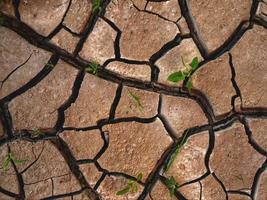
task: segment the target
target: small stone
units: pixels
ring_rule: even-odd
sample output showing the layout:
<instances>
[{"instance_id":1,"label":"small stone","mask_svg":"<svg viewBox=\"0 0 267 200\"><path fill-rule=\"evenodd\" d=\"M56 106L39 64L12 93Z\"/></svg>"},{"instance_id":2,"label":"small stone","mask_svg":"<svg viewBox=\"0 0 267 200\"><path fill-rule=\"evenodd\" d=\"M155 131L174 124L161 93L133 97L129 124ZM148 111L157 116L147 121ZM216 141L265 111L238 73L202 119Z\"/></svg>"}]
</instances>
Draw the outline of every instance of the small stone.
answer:
<instances>
[{"instance_id":1,"label":"small stone","mask_svg":"<svg viewBox=\"0 0 267 200\"><path fill-rule=\"evenodd\" d=\"M87 181L90 185L92 187L94 187L97 182L100 178L102 174L103 173L99 172L94 164L83 164L79 166L80 169Z\"/></svg>"},{"instance_id":2,"label":"small stone","mask_svg":"<svg viewBox=\"0 0 267 200\"><path fill-rule=\"evenodd\" d=\"M183 64L182 59L183 57L184 62L187 64L191 63L191 62L194 57L198 57L199 60L203 59L202 58L198 49L192 39L184 39L180 44L169 51L155 63L158 67L160 71L159 76L159 82L164 84L182 86L182 82L178 83L173 83L167 80L168 76L174 72L182 70L182 71L186 69Z\"/></svg>"},{"instance_id":3,"label":"small stone","mask_svg":"<svg viewBox=\"0 0 267 200\"><path fill-rule=\"evenodd\" d=\"M73 35L69 32L63 29L61 29L59 33L54 36L51 41L52 43L69 52L69 53L73 53L77 44L79 40L79 38Z\"/></svg>"},{"instance_id":4,"label":"small stone","mask_svg":"<svg viewBox=\"0 0 267 200\"><path fill-rule=\"evenodd\" d=\"M107 65L106 68L107 69L118 74L123 76L127 78L133 78L138 79L144 81L150 81L151 73L151 71L150 66L146 65L129 64L121 62L115 61Z\"/></svg>"},{"instance_id":5,"label":"small stone","mask_svg":"<svg viewBox=\"0 0 267 200\"><path fill-rule=\"evenodd\" d=\"M242 21L249 20L252 1L250 0L212 0L214 1L200 0L197 1L193 0L189 0L188 4L192 15L194 19L199 30L200 34L207 46L210 52L214 50L223 44L231 35L239 25ZM239 55L244 55L240 53Z\"/></svg>"},{"instance_id":6,"label":"small stone","mask_svg":"<svg viewBox=\"0 0 267 200\"><path fill-rule=\"evenodd\" d=\"M122 33L120 44L122 57L137 60L147 60L155 53L161 49L163 45L173 39L179 31L175 24L171 22L166 21L162 19L157 16L142 12L140 12L133 7L132 3L128 0L124 0L110 6L107 9L106 17L113 21L117 26L121 29Z\"/></svg>"},{"instance_id":7,"label":"small stone","mask_svg":"<svg viewBox=\"0 0 267 200\"><path fill-rule=\"evenodd\" d=\"M193 87L199 90L205 94L207 99L211 104L214 112L216 116L225 114L230 112L232 108L231 103L232 95L233 97L236 93L232 85L231 79L232 77L231 69L229 63L229 56L226 54L213 61L211 61L204 65L198 70L193 74L192 79Z\"/></svg>"},{"instance_id":8,"label":"small stone","mask_svg":"<svg viewBox=\"0 0 267 200\"><path fill-rule=\"evenodd\" d=\"M92 1L86 0L72 0L71 3L71 5L68 12L67 13L66 17L64 19L63 24L65 25L74 32L79 33L81 33L84 29L92 13Z\"/></svg>"},{"instance_id":9,"label":"small stone","mask_svg":"<svg viewBox=\"0 0 267 200\"><path fill-rule=\"evenodd\" d=\"M171 0L167 1L157 2L149 1L149 2L146 9L147 10L160 15L161 16L167 19L175 22L181 17L181 13L179 5L177 0Z\"/></svg>"},{"instance_id":10,"label":"small stone","mask_svg":"<svg viewBox=\"0 0 267 200\"><path fill-rule=\"evenodd\" d=\"M90 74L86 74L82 83L79 93L79 95L75 102L65 112L65 126L80 127L84 127L96 125L98 120L108 118L111 106L116 93L117 85L104 80Z\"/></svg>"},{"instance_id":11,"label":"small stone","mask_svg":"<svg viewBox=\"0 0 267 200\"><path fill-rule=\"evenodd\" d=\"M265 133L267 129L267 120L265 119L256 119L250 118L252 119L248 119L250 129L252 133L252 137L257 144L266 151L267 151L267 134L265 134Z\"/></svg>"},{"instance_id":12,"label":"small stone","mask_svg":"<svg viewBox=\"0 0 267 200\"><path fill-rule=\"evenodd\" d=\"M267 107L267 86L266 88L267 80L267 69L265 66L265 62L267 59L267 33L265 28L257 25L255 25L253 29L247 31L241 39L235 46L231 51L233 57L233 61L236 73L236 80L242 95L242 106L246 108L259 107Z\"/></svg>"},{"instance_id":13,"label":"small stone","mask_svg":"<svg viewBox=\"0 0 267 200\"><path fill-rule=\"evenodd\" d=\"M10 111L12 116L15 129L29 129L33 130L43 128L49 128L53 127L56 123L57 119L57 109L68 99L72 92L72 88L77 74L77 70L73 67L61 61L60 61L46 77L34 87L28 90L11 101L9 105Z\"/></svg>"},{"instance_id":14,"label":"small stone","mask_svg":"<svg viewBox=\"0 0 267 200\"><path fill-rule=\"evenodd\" d=\"M207 177L202 181L201 180L202 186L202 198L206 200L224 200L226 199L226 195L222 187L221 186L212 175L210 175ZM227 169L226 167L225 169Z\"/></svg>"},{"instance_id":15,"label":"small stone","mask_svg":"<svg viewBox=\"0 0 267 200\"><path fill-rule=\"evenodd\" d=\"M79 55L83 58L87 60L97 62L97 63L102 64L108 59L113 58L115 57L114 52L114 43L116 35L116 33L104 20L100 19L99 19L96 24L93 30L89 36L84 44L83 48Z\"/></svg>"},{"instance_id":16,"label":"small stone","mask_svg":"<svg viewBox=\"0 0 267 200\"><path fill-rule=\"evenodd\" d=\"M191 199L189 200L203 200L201 199L200 199L201 189L200 184L198 183L191 183L193 184L186 185L180 188L178 188L178 191L182 193L188 200Z\"/></svg>"},{"instance_id":17,"label":"small stone","mask_svg":"<svg viewBox=\"0 0 267 200\"><path fill-rule=\"evenodd\" d=\"M27 3L23 2L20 3L19 10L21 18L21 20L30 26L36 31L40 34L47 36L56 28L58 24L60 24L67 9L69 2L69 0L45 0L47 1L41 0L28 0Z\"/></svg>"},{"instance_id":18,"label":"small stone","mask_svg":"<svg viewBox=\"0 0 267 200\"><path fill-rule=\"evenodd\" d=\"M211 170L215 172L216 176L222 181L225 186L227 190L239 190L243 188L251 188L257 170L262 164L266 158L257 152L248 142L248 138L246 134L243 126L239 123L235 123L232 127L222 131L216 132L215 144L213 152L210 161L210 166Z\"/></svg>"},{"instance_id":19,"label":"small stone","mask_svg":"<svg viewBox=\"0 0 267 200\"><path fill-rule=\"evenodd\" d=\"M131 192L126 194L122 197L116 195L117 192L123 189L127 186L128 180L124 178L121 177L107 176L106 177L98 189L98 191L103 199L109 200L122 199L132 200L136 200L142 191L142 186L138 185L138 191L135 193Z\"/></svg>"},{"instance_id":20,"label":"small stone","mask_svg":"<svg viewBox=\"0 0 267 200\"><path fill-rule=\"evenodd\" d=\"M100 150L104 143L101 137L101 134L99 130L93 130L91 131L82 131L78 132L74 131L66 131L60 134L60 136L68 145L72 152L74 156L77 160L84 159L93 159L97 154Z\"/></svg>"},{"instance_id":21,"label":"small stone","mask_svg":"<svg viewBox=\"0 0 267 200\"><path fill-rule=\"evenodd\" d=\"M0 81L2 81L17 67L23 63L31 56L28 62L24 65L18 69L4 82L0 91L0 98L2 98L13 92L17 89L25 84L33 78L44 66L50 58L51 54L41 49L35 47L29 44L29 43L14 32L4 27L0 27L0 33L1 37L0 44Z\"/></svg>"},{"instance_id":22,"label":"small stone","mask_svg":"<svg viewBox=\"0 0 267 200\"><path fill-rule=\"evenodd\" d=\"M207 118L206 118L204 113L200 106L194 101L193 100L180 97L176 97L168 96L163 95L162 102L162 115L167 119L171 126L176 132L176 137L179 138L185 130L186 129L197 126L200 126L208 123Z\"/></svg>"},{"instance_id":23,"label":"small stone","mask_svg":"<svg viewBox=\"0 0 267 200\"><path fill-rule=\"evenodd\" d=\"M102 156L99 160L100 165L104 168L111 171L123 172L136 177L139 173L143 173L143 181L145 181L149 174L154 168L157 162L161 157L164 152L168 148L171 143L171 139L168 135L162 124L159 120L155 120L157 121L147 124L135 122L125 122L103 126L103 131L108 131L109 135L109 147ZM137 146L133 146L134 143ZM157 141L161 141L160 143Z\"/></svg>"},{"instance_id":24,"label":"small stone","mask_svg":"<svg viewBox=\"0 0 267 200\"><path fill-rule=\"evenodd\" d=\"M149 118L153 117L158 114L157 113L159 99L159 95L156 93L150 92L143 90L127 87L125 86L122 91L121 97L117 108L115 117L117 118L134 117ZM139 106L138 104L132 95L139 98L141 105Z\"/></svg>"},{"instance_id":25,"label":"small stone","mask_svg":"<svg viewBox=\"0 0 267 200\"><path fill-rule=\"evenodd\" d=\"M182 184L193 180L202 176L207 170L205 166L205 157L209 142L209 136L207 131L203 133L191 136L188 140L187 143L182 146L180 152L176 157L174 161L170 167L168 171L166 171L166 175L169 177L173 176L178 183L178 184Z\"/></svg>"}]
</instances>

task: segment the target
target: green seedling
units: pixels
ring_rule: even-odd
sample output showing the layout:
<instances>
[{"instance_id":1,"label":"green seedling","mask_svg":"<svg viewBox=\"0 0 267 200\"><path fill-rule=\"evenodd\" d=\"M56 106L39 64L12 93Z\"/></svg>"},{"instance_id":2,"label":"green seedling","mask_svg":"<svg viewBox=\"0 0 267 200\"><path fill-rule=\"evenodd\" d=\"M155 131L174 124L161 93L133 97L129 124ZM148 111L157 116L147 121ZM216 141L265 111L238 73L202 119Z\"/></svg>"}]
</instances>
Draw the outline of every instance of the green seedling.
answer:
<instances>
[{"instance_id":1,"label":"green seedling","mask_svg":"<svg viewBox=\"0 0 267 200\"><path fill-rule=\"evenodd\" d=\"M169 191L171 197L175 195L176 190L179 188L179 184L178 184L173 176L169 177L171 178L165 180L165 183Z\"/></svg>"},{"instance_id":2,"label":"green seedling","mask_svg":"<svg viewBox=\"0 0 267 200\"><path fill-rule=\"evenodd\" d=\"M141 105L140 97L139 97L130 91L128 89L128 95L130 98L134 103L137 108L141 111L142 111L143 107L142 103Z\"/></svg>"},{"instance_id":3,"label":"green seedling","mask_svg":"<svg viewBox=\"0 0 267 200\"><path fill-rule=\"evenodd\" d=\"M54 65L52 63L48 63L45 65L49 68L54 68Z\"/></svg>"},{"instance_id":4,"label":"green seedling","mask_svg":"<svg viewBox=\"0 0 267 200\"><path fill-rule=\"evenodd\" d=\"M101 12L102 9L101 4L101 0L93 0L93 13L96 13Z\"/></svg>"},{"instance_id":5,"label":"green seedling","mask_svg":"<svg viewBox=\"0 0 267 200\"><path fill-rule=\"evenodd\" d=\"M85 71L91 73L95 75L97 75L99 70L99 64L98 64L94 62L90 63L85 69Z\"/></svg>"},{"instance_id":6,"label":"green seedling","mask_svg":"<svg viewBox=\"0 0 267 200\"><path fill-rule=\"evenodd\" d=\"M243 183L244 186L244 179L242 175L241 174L239 175L235 175L235 177Z\"/></svg>"},{"instance_id":7,"label":"green seedling","mask_svg":"<svg viewBox=\"0 0 267 200\"><path fill-rule=\"evenodd\" d=\"M138 184L137 182L140 182L142 180L143 176L142 172L141 174L140 172L137 177L137 180L136 181L134 180L129 180L127 186L121 190L116 193L116 195L120 196L130 192L135 193L138 191Z\"/></svg>"},{"instance_id":8,"label":"green seedling","mask_svg":"<svg viewBox=\"0 0 267 200\"><path fill-rule=\"evenodd\" d=\"M165 165L164 170L164 171L168 171L171 166L173 163L178 154L180 153L181 149L186 142L186 138L188 133L188 130L187 130L184 135L184 137L183 137L181 142L178 144L176 149L175 150L175 151L171 156L167 164Z\"/></svg>"},{"instance_id":9,"label":"green seedling","mask_svg":"<svg viewBox=\"0 0 267 200\"><path fill-rule=\"evenodd\" d=\"M177 71L173 73L168 76L167 80L174 83L179 83L177 82L183 81L187 78L188 79L185 85L186 87L189 91L190 92L193 86L192 84L191 77L193 70L194 70L199 66L199 62L198 57L194 57L189 65L185 63L183 57L181 57L182 59L183 65L185 68L185 70L181 71Z\"/></svg>"},{"instance_id":10,"label":"green seedling","mask_svg":"<svg viewBox=\"0 0 267 200\"><path fill-rule=\"evenodd\" d=\"M34 138L35 137L38 137L44 135L44 133L39 129L35 129L37 130L34 130L32 134Z\"/></svg>"},{"instance_id":11,"label":"green seedling","mask_svg":"<svg viewBox=\"0 0 267 200\"><path fill-rule=\"evenodd\" d=\"M13 153L8 153L8 154L2 164L2 168L5 172L6 171L9 169L9 166L12 160L15 164L21 164L27 161L28 160L21 160L14 158L15 157L11 154Z\"/></svg>"}]
</instances>

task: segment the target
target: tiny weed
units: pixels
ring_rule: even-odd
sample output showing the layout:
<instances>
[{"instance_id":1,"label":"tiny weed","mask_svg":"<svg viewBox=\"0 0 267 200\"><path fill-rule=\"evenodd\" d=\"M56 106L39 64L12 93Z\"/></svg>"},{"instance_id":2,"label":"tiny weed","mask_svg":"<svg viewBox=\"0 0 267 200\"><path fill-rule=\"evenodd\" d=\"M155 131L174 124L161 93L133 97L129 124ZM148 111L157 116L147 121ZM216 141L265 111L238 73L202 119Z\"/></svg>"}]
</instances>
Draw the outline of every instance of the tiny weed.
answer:
<instances>
[{"instance_id":1,"label":"tiny weed","mask_svg":"<svg viewBox=\"0 0 267 200\"><path fill-rule=\"evenodd\" d=\"M171 197L175 195L176 190L179 188L179 184L178 184L173 176L172 176L168 179L166 179L165 183L169 191Z\"/></svg>"},{"instance_id":2,"label":"tiny weed","mask_svg":"<svg viewBox=\"0 0 267 200\"><path fill-rule=\"evenodd\" d=\"M50 68L54 68L54 65L52 63L48 63L47 62L46 67Z\"/></svg>"},{"instance_id":3,"label":"tiny weed","mask_svg":"<svg viewBox=\"0 0 267 200\"><path fill-rule=\"evenodd\" d=\"M184 137L183 137L181 142L180 143L177 147L175 151L171 156L167 164L165 165L164 170L164 171L168 171L170 167L173 163L175 159L180 152L182 147L186 142L186 138L188 133L188 130L187 130L184 135Z\"/></svg>"},{"instance_id":4,"label":"tiny weed","mask_svg":"<svg viewBox=\"0 0 267 200\"><path fill-rule=\"evenodd\" d=\"M12 154L13 153L8 153L8 154L2 164L2 167L4 171L7 171L9 168L9 166L12 160L15 164L20 164L25 162L28 160L19 160L15 158L14 157Z\"/></svg>"},{"instance_id":5,"label":"tiny weed","mask_svg":"<svg viewBox=\"0 0 267 200\"><path fill-rule=\"evenodd\" d=\"M39 129L35 129L37 130L34 130L32 134L34 138L35 137L38 137L44 135L44 133Z\"/></svg>"},{"instance_id":6,"label":"tiny weed","mask_svg":"<svg viewBox=\"0 0 267 200\"><path fill-rule=\"evenodd\" d=\"M101 0L93 0L93 13L96 13L101 12L102 9L101 4Z\"/></svg>"},{"instance_id":7,"label":"tiny weed","mask_svg":"<svg viewBox=\"0 0 267 200\"><path fill-rule=\"evenodd\" d=\"M136 193L138 190L138 184L137 182L141 181L143 177L143 174L141 173L139 173L137 177L137 181L133 180L129 180L127 186L121 190L116 193L116 195L120 196L130 192Z\"/></svg>"},{"instance_id":8,"label":"tiny weed","mask_svg":"<svg viewBox=\"0 0 267 200\"><path fill-rule=\"evenodd\" d=\"M239 175L235 175L235 177L243 183L244 186L244 179L242 175L241 174Z\"/></svg>"},{"instance_id":9,"label":"tiny weed","mask_svg":"<svg viewBox=\"0 0 267 200\"><path fill-rule=\"evenodd\" d=\"M186 69L182 71L181 70L173 73L168 76L167 80L171 82L177 83L181 81L184 81L187 77L188 79L185 86L189 91L190 92L193 86L191 80L191 75L194 69L195 69L199 66L199 62L198 57L194 57L189 65L185 63L183 57L181 57L182 59L183 64Z\"/></svg>"},{"instance_id":10,"label":"tiny weed","mask_svg":"<svg viewBox=\"0 0 267 200\"><path fill-rule=\"evenodd\" d=\"M139 97L130 91L128 89L128 95L130 98L134 103L137 108L141 110L140 111L143 109L143 105L141 104L140 97Z\"/></svg>"},{"instance_id":11,"label":"tiny weed","mask_svg":"<svg viewBox=\"0 0 267 200\"><path fill-rule=\"evenodd\" d=\"M95 63L97 62L93 62L89 64L85 69L86 72L93 73L91 74L97 75L99 70L99 64Z\"/></svg>"}]
</instances>

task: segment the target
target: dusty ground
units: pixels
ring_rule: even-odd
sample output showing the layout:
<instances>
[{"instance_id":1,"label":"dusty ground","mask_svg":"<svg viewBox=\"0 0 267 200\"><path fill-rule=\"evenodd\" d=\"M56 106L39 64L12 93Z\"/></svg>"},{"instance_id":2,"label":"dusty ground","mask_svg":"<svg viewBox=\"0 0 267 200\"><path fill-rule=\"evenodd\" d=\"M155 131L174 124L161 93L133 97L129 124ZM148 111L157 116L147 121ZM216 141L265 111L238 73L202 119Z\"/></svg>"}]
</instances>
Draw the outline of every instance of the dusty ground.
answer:
<instances>
[{"instance_id":1,"label":"dusty ground","mask_svg":"<svg viewBox=\"0 0 267 200\"><path fill-rule=\"evenodd\" d=\"M0 78L1 82L0 99L0 200L19 199L53 199L76 200L89 199L120 200L124 199L167 200L267 200L267 47L267 0L100 0L100 10L96 6L97 0L17 0L11 1L3 0L0 6ZM190 79L194 85L190 91L186 86L187 82L173 83L167 80L168 76L175 71L184 70L183 61L189 64L194 57L198 57L200 61L198 68L194 70ZM115 194L127 186L130 180L137 186L137 190L121 195ZM97 71L91 70L92 63L96 63ZM169 191L174 185L173 196ZM174 179L174 184L170 186L170 179Z\"/></svg>"}]
</instances>

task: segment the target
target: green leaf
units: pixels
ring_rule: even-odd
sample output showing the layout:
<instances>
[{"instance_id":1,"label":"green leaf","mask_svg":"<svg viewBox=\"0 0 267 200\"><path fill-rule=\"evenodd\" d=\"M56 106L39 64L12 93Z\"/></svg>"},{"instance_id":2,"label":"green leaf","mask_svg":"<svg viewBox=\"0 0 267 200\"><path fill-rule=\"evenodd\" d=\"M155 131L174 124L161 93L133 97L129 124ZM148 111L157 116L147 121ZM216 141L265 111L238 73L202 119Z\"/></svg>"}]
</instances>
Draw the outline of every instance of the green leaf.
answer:
<instances>
[{"instance_id":1,"label":"green leaf","mask_svg":"<svg viewBox=\"0 0 267 200\"><path fill-rule=\"evenodd\" d=\"M137 181L142 181L143 175L142 173L139 173L137 177Z\"/></svg>"},{"instance_id":2,"label":"green leaf","mask_svg":"<svg viewBox=\"0 0 267 200\"><path fill-rule=\"evenodd\" d=\"M196 69L199 65L198 57L194 57L196 58L193 58L192 63L191 61L190 66L193 68L191 69Z\"/></svg>"},{"instance_id":3,"label":"green leaf","mask_svg":"<svg viewBox=\"0 0 267 200\"><path fill-rule=\"evenodd\" d=\"M90 63L85 69L85 71L91 73L95 75L97 75L99 70L99 64L98 64L94 62Z\"/></svg>"},{"instance_id":4,"label":"green leaf","mask_svg":"<svg viewBox=\"0 0 267 200\"><path fill-rule=\"evenodd\" d=\"M8 156L7 156L2 164L2 167L4 171L7 171L8 169L9 163L10 165L11 158Z\"/></svg>"},{"instance_id":5,"label":"green leaf","mask_svg":"<svg viewBox=\"0 0 267 200\"><path fill-rule=\"evenodd\" d=\"M186 84L186 87L189 91L190 93L193 86L192 82L189 80L188 80Z\"/></svg>"},{"instance_id":6,"label":"green leaf","mask_svg":"<svg viewBox=\"0 0 267 200\"><path fill-rule=\"evenodd\" d=\"M21 164L26 162L28 160L23 160L13 159L14 163L17 164Z\"/></svg>"},{"instance_id":7,"label":"green leaf","mask_svg":"<svg viewBox=\"0 0 267 200\"><path fill-rule=\"evenodd\" d=\"M179 184L178 184L173 176L170 177L170 178L165 181L167 187L170 193L170 196L173 196L174 195L176 190L179 188Z\"/></svg>"},{"instance_id":8,"label":"green leaf","mask_svg":"<svg viewBox=\"0 0 267 200\"><path fill-rule=\"evenodd\" d=\"M120 196L125 194L129 192L130 191L130 187L128 185L127 187L117 192L116 195Z\"/></svg>"},{"instance_id":9,"label":"green leaf","mask_svg":"<svg viewBox=\"0 0 267 200\"><path fill-rule=\"evenodd\" d=\"M136 106L137 107L143 109L143 107L140 100L140 97L139 97L130 91L128 89L128 94L129 96L133 101Z\"/></svg>"},{"instance_id":10,"label":"green leaf","mask_svg":"<svg viewBox=\"0 0 267 200\"><path fill-rule=\"evenodd\" d=\"M169 81L176 83L185 79L185 76L183 72L181 71L177 71L179 72L175 72L169 75L167 79Z\"/></svg>"},{"instance_id":11,"label":"green leaf","mask_svg":"<svg viewBox=\"0 0 267 200\"><path fill-rule=\"evenodd\" d=\"M101 11L102 9L101 4L101 0L93 0L93 13L96 13Z\"/></svg>"}]
</instances>

